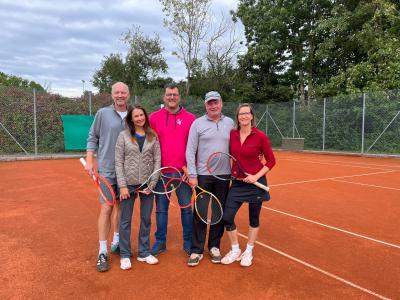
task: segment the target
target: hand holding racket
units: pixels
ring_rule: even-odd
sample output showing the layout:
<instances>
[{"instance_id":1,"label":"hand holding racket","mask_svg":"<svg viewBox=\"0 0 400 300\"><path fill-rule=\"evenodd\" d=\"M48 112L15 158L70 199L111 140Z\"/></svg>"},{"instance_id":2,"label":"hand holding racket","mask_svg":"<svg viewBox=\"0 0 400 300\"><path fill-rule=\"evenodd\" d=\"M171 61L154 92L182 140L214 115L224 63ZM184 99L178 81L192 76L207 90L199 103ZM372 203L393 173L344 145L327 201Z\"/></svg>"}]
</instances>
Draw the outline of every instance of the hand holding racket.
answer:
<instances>
[{"instance_id":1,"label":"hand holding racket","mask_svg":"<svg viewBox=\"0 0 400 300\"><path fill-rule=\"evenodd\" d=\"M250 182L255 179L251 177L255 175L248 174L250 173L245 172L236 159L231 155L227 153L223 152L216 152L211 154L208 159L206 164L208 172L214 177L221 180L243 180L244 178L239 175L251 176L246 180L247 183L251 183L264 190L269 192L269 187L264 185L257 181ZM232 170L231 174L231 178L224 178L217 172L227 166L227 164L230 164Z\"/></svg>"},{"instance_id":2,"label":"hand holding racket","mask_svg":"<svg viewBox=\"0 0 400 300\"><path fill-rule=\"evenodd\" d=\"M166 182L174 179L174 177L168 176L168 173L178 173L179 177L177 178L182 178L182 174L178 169L174 167L170 167L166 166L167 167L162 167L156 170L148 177L146 181L139 186L135 191L140 192L146 194L150 194L151 192L157 194L163 194L167 195L170 194L178 188L183 181L178 181L174 184L166 185ZM156 189L156 184L160 178L164 186L164 189Z\"/></svg>"},{"instance_id":3,"label":"hand holding racket","mask_svg":"<svg viewBox=\"0 0 400 300\"><path fill-rule=\"evenodd\" d=\"M182 176L179 170L173 167L163 167L154 171L150 175L142 184L133 191L137 193L142 193L148 195L152 193L157 194L163 194L167 195L171 193L178 188L180 184L171 185L166 188L162 190L157 190L156 187L158 181L160 178L165 186L165 180L173 179L162 172L168 171L171 172L171 171L179 173L180 177ZM126 187L120 188L120 197L121 201L129 199L130 195L129 189Z\"/></svg>"},{"instance_id":4,"label":"hand holding racket","mask_svg":"<svg viewBox=\"0 0 400 300\"><path fill-rule=\"evenodd\" d=\"M87 170L86 168L87 164L85 159L84 158L80 158L80 162L91 177L97 186L100 194L107 204L111 206L115 205L116 201L116 197L113 189L109 182L106 179L106 178L100 175L92 170Z\"/></svg>"}]
</instances>

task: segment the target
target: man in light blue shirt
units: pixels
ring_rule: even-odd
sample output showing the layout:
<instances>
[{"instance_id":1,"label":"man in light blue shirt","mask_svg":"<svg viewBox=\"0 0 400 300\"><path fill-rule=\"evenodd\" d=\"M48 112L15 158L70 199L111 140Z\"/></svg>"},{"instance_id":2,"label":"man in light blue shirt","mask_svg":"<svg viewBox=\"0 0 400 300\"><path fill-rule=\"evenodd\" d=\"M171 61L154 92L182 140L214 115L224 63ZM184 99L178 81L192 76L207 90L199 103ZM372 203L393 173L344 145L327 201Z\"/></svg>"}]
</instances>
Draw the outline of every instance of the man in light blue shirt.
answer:
<instances>
[{"instance_id":1,"label":"man in light blue shirt","mask_svg":"<svg viewBox=\"0 0 400 300\"><path fill-rule=\"evenodd\" d=\"M234 123L232 119L222 114L223 103L220 94L214 90L205 95L205 101L206 114L194 121L190 129L186 152L187 167L189 176L189 182L195 186L199 186L215 195L220 201L224 209L226 197L229 189L229 181L223 181L216 178L209 174L206 165L208 157L213 153L219 151L229 153L229 145L230 131L234 128ZM196 213L193 213L192 232L192 242L191 255L188 261L188 266L196 266L203 257L207 226L198 216ZM217 223L219 224L211 225L208 240L208 249L213 263L220 263L221 259L220 248L220 243L224 230L222 222ZM217 170L215 176L230 178L230 167L229 163Z\"/></svg>"},{"instance_id":2,"label":"man in light blue shirt","mask_svg":"<svg viewBox=\"0 0 400 300\"><path fill-rule=\"evenodd\" d=\"M87 152L85 168L91 176L94 170L94 153L96 153L97 165L98 173L106 178L113 188L117 196L118 192L115 170L115 148L117 139L119 134L125 127L125 118L127 114L127 103L129 99L129 89L127 85L121 82L117 82L112 87L112 98L114 102L112 105L102 108L96 113L94 121L90 129L87 141ZM97 261L97 268L99 272L104 272L108 270L107 239L111 225L111 217L113 212L114 235L111 245L111 252L119 255L119 230L120 210L118 198L114 207L110 206L99 196L101 206L98 220L99 242L99 253Z\"/></svg>"}]
</instances>

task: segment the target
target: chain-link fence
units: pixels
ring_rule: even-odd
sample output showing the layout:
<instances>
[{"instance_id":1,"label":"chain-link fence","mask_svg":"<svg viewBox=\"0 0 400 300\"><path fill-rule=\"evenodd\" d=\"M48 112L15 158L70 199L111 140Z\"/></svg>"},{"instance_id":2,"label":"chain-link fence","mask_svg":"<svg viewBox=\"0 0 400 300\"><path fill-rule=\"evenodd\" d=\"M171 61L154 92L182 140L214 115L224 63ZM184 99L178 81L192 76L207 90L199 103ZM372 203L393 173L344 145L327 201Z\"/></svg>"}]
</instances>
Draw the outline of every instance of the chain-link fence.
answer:
<instances>
[{"instance_id":1,"label":"chain-link fence","mask_svg":"<svg viewBox=\"0 0 400 300\"><path fill-rule=\"evenodd\" d=\"M282 138L304 138L304 148L310 150L384 154L400 154L400 91L380 92L356 95L349 95L325 99L311 100L306 103L300 103L296 101L283 103L253 104L256 115L257 127L268 134L274 148L281 148ZM0 155L11 154L29 154L60 153L65 152L63 130L61 115L84 115L95 114L99 108L111 104L112 100L109 94L102 94L94 95L87 93L82 97L73 99L14 87L0 87ZM159 93L144 97L136 96L131 98L129 104L140 103L150 112L157 110L163 102L160 90ZM189 97L182 100L182 105L197 116L204 114L204 103L202 99ZM233 118L238 104L225 101L223 110L225 114Z\"/></svg>"}]
</instances>

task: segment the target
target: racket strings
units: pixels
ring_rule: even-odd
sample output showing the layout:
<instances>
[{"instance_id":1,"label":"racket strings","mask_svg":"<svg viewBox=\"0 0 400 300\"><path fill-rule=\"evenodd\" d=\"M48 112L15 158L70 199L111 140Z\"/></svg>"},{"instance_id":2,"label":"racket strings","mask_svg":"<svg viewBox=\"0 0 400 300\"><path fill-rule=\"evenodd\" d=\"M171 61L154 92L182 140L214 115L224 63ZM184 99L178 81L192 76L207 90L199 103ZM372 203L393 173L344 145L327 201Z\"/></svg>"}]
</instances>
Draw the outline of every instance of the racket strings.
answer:
<instances>
[{"instance_id":1,"label":"racket strings","mask_svg":"<svg viewBox=\"0 0 400 300\"><path fill-rule=\"evenodd\" d=\"M152 173L146 181L150 191L156 194L161 194L168 195L177 189L178 189L182 182L182 176L181 172L177 169L173 167L162 167ZM170 173L165 173L166 170L172 170L179 175L175 177L170 175ZM160 179L161 185L161 189L159 184L155 184L154 186L149 183L153 182L158 182Z\"/></svg>"},{"instance_id":2,"label":"racket strings","mask_svg":"<svg viewBox=\"0 0 400 300\"><path fill-rule=\"evenodd\" d=\"M101 176L100 175L97 179L99 186L100 195L107 203L112 205L115 204L115 194L114 190L109 184L106 180L106 179Z\"/></svg>"},{"instance_id":3,"label":"racket strings","mask_svg":"<svg viewBox=\"0 0 400 300\"><path fill-rule=\"evenodd\" d=\"M182 184L182 179L180 178L171 177L162 175L160 179L165 190L160 193L166 194L170 194L179 188Z\"/></svg>"},{"instance_id":4,"label":"racket strings","mask_svg":"<svg viewBox=\"0 0 400 300\"><path fill-rule=\"evenodd\" d=\"M204 223L214 225L221 221L223 213L222 207L219 200L215 196L210 193L206 192L200 192L197 196L195 200L195 211L199 217Z\"/></svg>"},{"instance_id":5,"label":"racket strings","mask_svg":"<svg viewBox=\"0 0 400 300\"><path fill-rule=\"evenodd\" d=\"M219 175L228 174L231 172L231 159L229 155L225 153L221 152L217 152L209 156L207 163L207 169L210 174L216 178L222 180L230 180L222 177Z\"/></svg>"}]
</instances>

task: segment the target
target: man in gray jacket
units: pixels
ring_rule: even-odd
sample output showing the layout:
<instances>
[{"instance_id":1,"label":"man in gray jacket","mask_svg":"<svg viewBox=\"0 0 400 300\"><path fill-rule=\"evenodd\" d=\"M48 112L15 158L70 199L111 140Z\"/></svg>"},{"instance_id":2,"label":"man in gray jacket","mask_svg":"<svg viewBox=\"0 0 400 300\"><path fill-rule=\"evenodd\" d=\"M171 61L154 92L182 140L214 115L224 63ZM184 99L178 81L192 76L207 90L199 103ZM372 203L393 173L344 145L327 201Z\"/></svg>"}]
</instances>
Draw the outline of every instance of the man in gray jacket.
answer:
<instances>
[{"instance_id":1,"label":"man in gray jacket","mask_svg":"<svg viewBox=\"0 0 400 300\"><path fill-rule=\"evenodd\" d=\"M127 114L127 103L130 97L128 86L124 83L118 82L112 86L112 98L114 102L112 105L102 108L96 113L94 121L90 129L87 141L86 170L92 176L94 169L94 153L96 153L98 173L106 178L113 188L117 196L118 192L115 169L115 148L117 139L119 134L125 127L125 118ZM119 228L120 210L118 198L115 207L110 206L99 196L101 206L98 221L99 243L99 252L97 262L97 271L104 272L108 270L108 263L107 240L111 225L111 216L114 226L114 233L113 240L111 244L111 253L119 254Z\"/></svg>"},{"instance_id":2,"label":"man in gray jacket","mask_svg":"<svg viewBox=\"0 0 400 300\"><path fill-rule=\"evenodd\" d=\"M229 181L223 181L216 178L209 174L207 170L206 163L209 156L213 153L219 151L229 153L229 149L230 131L234 128L234 123L232 119L222 114L222 109L223 105L221 96L218 92L212 91L205 94L205 101L206 115L196 119L191 126L186 151L187 166L189 177L189 182L195 186L199 186L215 195L220 201L224 209L226 197L229 189ZM206 235L207 225L203 223L196 213L193 213L192 232L192 243L191 254L187 264L190 266L196 266L203 257ZM222 222L210 226L208 242L208 248L211 258L211 262L216 263L221 263L220 243L224 230L224 226ZM219 177L223 177L230 178L230 165L228 164L217 170Z\"/></svg>"}]
</instances>

